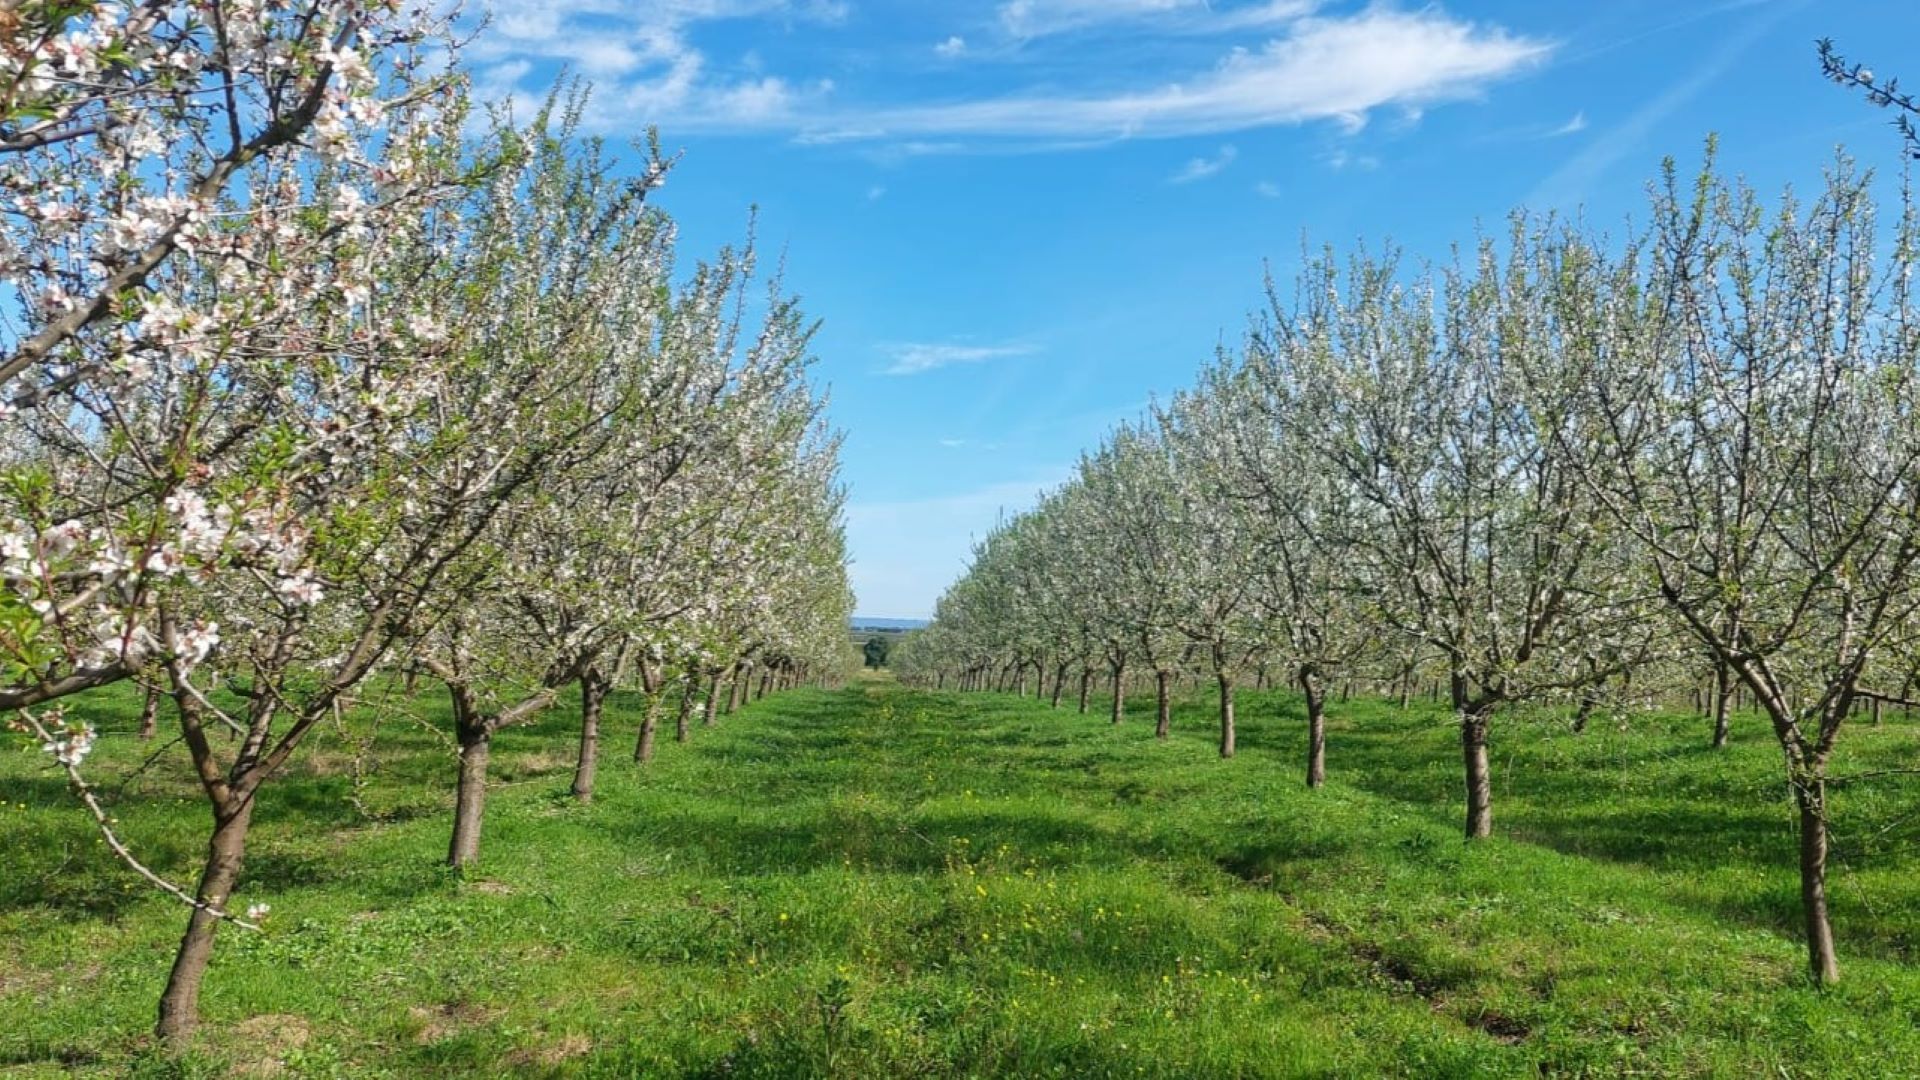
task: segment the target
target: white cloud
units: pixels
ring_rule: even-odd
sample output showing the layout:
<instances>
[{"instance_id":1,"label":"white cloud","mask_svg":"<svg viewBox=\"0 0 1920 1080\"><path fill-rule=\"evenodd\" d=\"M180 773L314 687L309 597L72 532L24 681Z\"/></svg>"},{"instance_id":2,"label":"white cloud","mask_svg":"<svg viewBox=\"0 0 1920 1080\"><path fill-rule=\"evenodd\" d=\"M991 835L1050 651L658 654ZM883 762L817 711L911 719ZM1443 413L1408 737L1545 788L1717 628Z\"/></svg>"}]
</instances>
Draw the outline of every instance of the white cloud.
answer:
<instances>
[{"instance_id":1,"label":"white cloud","mask_svg":"<svg viewBox=\"0 0 1920 1080\"><path fill-rule=\"evenodd\" d=\"M914 375L954 365L978 363L996 359L1031 355L1038 351L1035 346L1024 344L978 345L951 343L905 343L886 347L892 361L880 374L896 376Z\"/></svg>"},{"instance_id":2,"label":"white cloud","mask_svg":"<svg viewBox=\"0 0 1920 1080\"><path fill-rule=\"evenodd\" d=\"M1272 181L1262 180L1255 184L1254 191L1261 197L1269 199L1278 199L1282 197L1282 189Z\"/></svg>"},{"instance_id":3,"label":"white cloud","mask_svg":"<svg viewBox=\"0 0 1920 1080\"><path fill-rule=\"evenodd\" d=\"M1194 158L1188 161L1182 168L1169 178L1169 184L1186 184L1209 178L1221 172L1233 163L1239 153L1234 145L1224 145L1215 156Z\"/></svg>"},{"instance_id":4,"label":"white cloud","mask_svg":"<svg viewBox=\"0 0 1920 1080\"><path fill-rule=\"evenodd\" d=\"M954 35L939 43L934 46L934 52L944 58L956 58L965 54L967 50L967 43L963 37Z\"/></svg>"},{"instance_id":5,"label":"white cloud","mask_svg":"<svg viewBox=\"0 0 1920 1080\"><path fill-rule=\"evenodd\" d=\"M1322 160L1334 171L1344 171L1350 168L1365 171L1377 169L1380 163L1378 158L1370 155L1353 153L1345 149L1336 149L1323 156Z\"/></svg>"},{"instance_id":6,"label":"white cloud","mask_svg":"<svg viewBox=\"0 0 1920 1080\"><path fill-rule=\"evenodd\" d=\"M551 74L551 67L534 68L533 63L560 64L596 84L589 120L602 127L635 128L658 120L673 119L677 127L779 128L788 124L790 116L816 104L831 88L830 81L803 82L759 74L759 54L750 51L740 62L746 77L732 77L712 71L706 55L689 41L688 29L696 24L727 19L770 18L830 23L845 20L851 8L840 0L493 0L487 9L492 21L467 48L483 97L512 97L530 74L543 79Z\"/></svg>"},{"instance_id":7,"label":"white cloud","mask_svg":"<svg viewBox=\"0 0 1920 1080\"><path fill-rule=\"evenodd\" d=\"M1377 7L1348 18L1314 18L1297 21L1289 34L1257 50L1235 49L1212 69L1177 82L1099 95L1027 93L937 105L915 105L865 110L854 116L837 116L818 126L908 137L961 135L1034 138L1086 138L1117 135L1160 137L1244 130L1330 118L1356 128L1370 110L1389 105L1409 106L1474 97L1489 83L1543 62L1553 46L1497 28L1482 28L1432 11L1402 12Z\"/></svg>"},{"instance_id":8,"label":"white cloud","mask_svg":"<svg viewBox=\"0 0 1920 1080\"><path fill-rule=\"evenodd\" d=\"M886 186L877 184L868 188L866 195L867 201L878 201L886 195L888 190Z\"/></svg>"},{"instance_id":9,"label":"white cloud","mask_svg":"<svg viewBox=\"0 0 1920 1080\"><path fill-rule=\"evenodd\" d=\"M688 28L708 20L750 17L829 19L846 15L844 6L787 0L577 0L555 7L535 0L503 0L495 26L476 41L471 52L489 86L507 81L506 63L563 62L586 74L601 73L592 120L603 129L632 129L651 123L669 124L673 132L788 133L805 142L885 141L924 144L966 139L1071 145L1113 139L1217 134L1328 120L1355 131L1380 107L1396 108L1411 117L1430 104L1475 97L1490 84L1544 62L1554 46L1504 29L1452 18L1435 7L1406 12L1376 5L1347 16L1302 16L1306 3L1273 2L1227 7L1190 0L1027 0L1002 6L1024 25L1053 25L1084 18L1175 17L1218 27L1280 27L1264 46L1233 49L1212 65L1151 83L1124 84L1126 68L1102 64L1094 52L1075 62L1083 77L1053 82L1044 90L1012 90L934 102L847 103L828 80L811 81L711 63L689 39ZM534 78L551 69L544 66L522 76Z\"/></svg>"}]
</instances>

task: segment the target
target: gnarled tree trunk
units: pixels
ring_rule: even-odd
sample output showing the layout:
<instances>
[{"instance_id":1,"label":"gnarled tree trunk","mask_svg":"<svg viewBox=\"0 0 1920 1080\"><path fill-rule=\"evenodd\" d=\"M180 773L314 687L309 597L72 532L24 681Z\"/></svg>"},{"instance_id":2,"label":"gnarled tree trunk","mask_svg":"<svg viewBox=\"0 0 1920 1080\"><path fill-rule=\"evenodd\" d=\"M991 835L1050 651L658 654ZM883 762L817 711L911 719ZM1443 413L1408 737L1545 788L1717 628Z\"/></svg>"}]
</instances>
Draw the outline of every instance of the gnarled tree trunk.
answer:
<instances>
[{"instance_id":1,"label":"gnarled tree trunk","mask_svg":"<svg viewBox=\"0 0 1920 1080\"><path fill-rule=\"evenodd\" d=\"M203 908L195 907L192 912L159 1004L156 1034L161 1039L173 1039L191 1030L197 1021L200 988L209 963L219 919ZM215 823L196 896L200 903L224 911L241 870L254 801L252 790L230 794L215 808Z\"/></svg>"},{"instance_id":2,"label":"gnarled tree trunk","mask_svg":"<svg viewBox=\"0 0 1920 1080\"><path fill-rule=\"evenodd\" d=\"M449 847L448 864L457 869L469 864L478 857L485 803L488 769L493 730L484 717L480 716L470 693L459 687L454 687L456 737L459 749L459 766L453 831Z\"/></svg>"},{"instance_id":3,"label":"gnarled tree trunk","mask_svg":"<svg viewBox=\"0 0 1920 1080\"><path fill-rule=\"evenodd\" d=\"M1491 833L1491 781L1488 742L1491 714L1491 706L1474 706L1462 710L1460 716L1461 740L1465 772L1466 804L1465 836L1469 839L1487 838Z\"/></svg>"},{"instance_id":4,"label":"gnarled tree trunk","mask_svg":"<svg viewBox=\"0 0 1920 1080\"><path fill-rule=\"evenodd\" d=\"M1155 738L1164 740L1170 737L1170 694L1171 672L1158 669L1155 673L1156 689L1156 715Z\"/></svg>"},{"instance_id":5,"label":"gnarled tree trunk","mask_svg":"<svg viewBox=\"0 0 1920 1080\"><path fill-rule=\"evenodd\" d=\"M661 702L661 693L656 690L648 693L642 721L635 744L634 759L637 763L645 764L651 761L654 755Z\"/></svg>"},{"instance_id":6,"label":"gnarled tree trunk","mask_svg":"<svg viewBox=\"0 0 1920 1080\"><path fill-rule=\"evenodd\" d=\"M1717 662L1715 666L1715 682L1713 694L1713 717L1714 723L1711 744L1712 749L1721 749L1727 745L1730 734L1730 717L1729 702L1732 679L1731 665L1725 662Z\"/></svg>"},{"instance_id":7,"label":"gnarled tree trunk","mask_svg":"<svg viewBox=\"0 0 1920 1080\"><path fill-rule=\"evenodd\" d=\"M1325 691L1313 666L1304 666L1299 673L1299 680L1305 699L1308 727L1308 746L1306 776L1306 786L1317 789L1325 783Z\"/></svg>"},{"instance_id":8,"label":"gnarled tree trunk","mask_svg":"<svg viewBox=\"0 0 1920 1080\"><path fill-rule=\"evenodd\" d=\"M1839 981L1839 972L1826 895L1826 869L1828 850L1824 779L1816 768L1794 778L1793 783L1799 814L1799 835L1801 890L1811 976L1818 985L1831 985Z\"/></svg>"},{"instance_id":9,"label":"gnarled tree trunk","mask_svg":"<svg viewBox=\"0 0 1920 1080\"><path fill-rule=\"evenodd\" d=\"M162 692L157 683L147 687L141 713L139 718L138 737L143 740L150 740L156 732L158 711Z\"/></svg>"},{"instance_id":10,"label":"gnarled tree trunk","mask_svg":"<svg viewBox=\"0 0 1920 1080\"><path fill-rule=\"evenodd\" d=\"M1120 724L1124 717L1124 685L1125 663L1111 664L1112 684L1111 721L1115 725Z\"/></svg>"},{"instance_id":11,"label":"gnarled tree trunk","mask_svg":"<svg viewBox=\"0 0 1920 1080\"><path fill-rule=\"evenodd\" d=\"M580 802L591 802L597 767L601 720L604 704L611 690L610 682L596 669L588 669L579 680L582 705L582 722L578 758L571 793Z\"/></svg>"},{"instance_id":12,"label":"gnarled tree trunk","mask_svg":"<svg viewBox=\"0 0 1920 1080\"><path fill-rule=\"evenodd\" d=\"M1234 757L1236 751L1236 729L1234 707L1234 690L1232 676L1223 668L1217 674L1219 697L1220 731L1220 743L1219 752L1222 759Z\"/></svg>"}]
</instances>

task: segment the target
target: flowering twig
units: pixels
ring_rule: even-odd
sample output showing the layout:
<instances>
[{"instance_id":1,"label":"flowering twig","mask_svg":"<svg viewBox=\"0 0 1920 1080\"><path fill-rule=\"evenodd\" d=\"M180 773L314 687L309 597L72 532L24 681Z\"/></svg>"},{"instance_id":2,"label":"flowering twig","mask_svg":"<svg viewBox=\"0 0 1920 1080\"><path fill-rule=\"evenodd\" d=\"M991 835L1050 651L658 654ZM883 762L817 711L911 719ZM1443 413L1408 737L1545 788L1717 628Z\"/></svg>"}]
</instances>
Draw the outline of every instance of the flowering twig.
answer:
<instances>
[{"instance_id":1,"label":"flowering twig","mask_svg":"<svg viewBox=\"0 0 1920 1080\"><path fill-rule=\"evenodd\" d=\"M262 928L254 919L265 913L265 905L256 905L248 910L248 918L236 915L196 898L183 888L167 880L140 862L112 828L112 820L81 773L79 766L91 748L95 735L91 725L83 725L79 730L65 729L63 734L56 734L38 717L26 710L19 710L17 714L29 731L55 759L64 771L74 793L93 817L107 845L126 865L147 882L191 907L249 930L258 931Z\"/></svg>"}]
</instances>

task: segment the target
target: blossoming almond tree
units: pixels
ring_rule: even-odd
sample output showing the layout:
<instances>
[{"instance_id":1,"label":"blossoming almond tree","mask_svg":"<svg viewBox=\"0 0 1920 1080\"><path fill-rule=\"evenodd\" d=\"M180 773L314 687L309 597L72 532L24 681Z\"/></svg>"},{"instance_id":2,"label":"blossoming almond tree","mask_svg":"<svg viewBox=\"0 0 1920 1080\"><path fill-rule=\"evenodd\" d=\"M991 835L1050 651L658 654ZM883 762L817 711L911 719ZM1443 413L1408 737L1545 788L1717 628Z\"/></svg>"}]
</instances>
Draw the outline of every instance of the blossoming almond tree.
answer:
<instances>
[{"instance_id":1,"label":"blossoming almond tree","mask_svg":"<svg viewBox=\"0 0 1920 1080\"><path fill-rule=\"evenodd\" d=\"M1263 545L1264 521L1249 512L1229 480L1234 461L1221 432L1238 418L1240 404L1220 386L1203 382L1198 389L1181 393L1155 413L1176 497L1172 505L1174 521L1169 534L1180 537L1182 556L1160 585L1172 594L1170 622L1203 653L1217 686L1221 757L1234 757L1238 741L1234 702L1236 673L1263 649L1265 632L1258 620L1258 600L1267 553Z\"/></svg>"},{"instance_id":2,"label":"blossoming almond tree","mask_svg":"<svg viewBox=\"0 0 1920 1080\"><path fill-rule=\"evenodd\" d=\"M379 438L372 429L410 394L411 371L382 365L357 385L346 376L402 339L431 354L432 316L399 298L371 304L374 264L449 179L443 141L462 111L454 83L429 75L422 56L444 26L438 17L389 5L315 0L296 5L99 3L10 5L0 20L0 284L9 325L0 329L0 416L10 427L0 485L0 707L19 708L133 676L158 653L157 602L188 573L207 575L238 561L269 575L298 563L301 527L270 479L275 468L311 469L344 441ZM184 645L202 652L217 630L193 628ZM306 579L280 575L289 597L311 592Z\"/></svg>"},{"instance_id":3,"label":"blossoming almond tree","mask_svg":"<svg viewBox=\"0 0 1920 1080\"><path fill-rule=\"evenodd\" d=\"M1577 376L1560 341L1579 332L1541 299L1563 249L1516 226L1510 256L1503 261L1484 243L1471 264L1447 273L1438 298L1400 283L1394 262L1354 259L1340 303L1324 312L1331 325L1310 330L1334 345L1311 375L1337 392L1322 443L1322 461L1365 503L1365 524L1352 533L1354 556L1374 590L1365 598L1390 630L1426 645L1442 657L1459 724L1466 785L1465 833L1471 839L1490 835L1492 790L1487 741L1495 712L1505 705L1563 697L1632 663L1631 641L1647 626L1625 563L1609 557L1603 509L1581 482L1576 457L1595 454L1593 446L1556 437L1573 417ZM1580 662L1597 640L1608 642L1603 669Z\"/></svg>"},{"instance_id":4,"label":"blossoming almond tree","mask_svg":"<svg viewBox=\"0 0 1920 1080\"><path fill-rule=\"evenodd\" d=\"M429 289L418 288L453 226L436 208L462 178L457 136L466 115L458 81L429 74L427 51L446 53L438 15L322 0L310 4L30 5L8 8L0 32L7 71L0 85L0 270L19 313L0 360L0 407L10 415L0 498L5 589L0 592L0 706L19 709L137 675L174 696L190 761L214 813L202 881L193 893L157 881L194 907L159 1013L162 1037L192 1026L200 979L235 882L257 790L384 654L400 611L337 584L369 547L342 507L378 513L448 356ZM65 727L57 713L22 714L22 722L54 751L84 801L94 806L78 767L92 732ZM246 701L237 719L212 705L207 689L227 681ZM207 736L222 724L238 739L221 752Z\"/></svg>"},{"instance_id":5,"label":"blossoming almond tree","mask_svg":"<svg viewBox=\"0 0 1920 1080\"><path fill-rule=\"evenodd\" d=\"M1113 722L1118 723L1123 715L1124 677L1128 659L1139 659L1154 672L1156 691L1156 737L1167 738L1170 731L1170 683L1185 659L1185 640L1170 618L1175 599L1169 585L1180 570L1181 546L1175 530L1177 493L1163 447L1151 427L1122 424L1096 453L1083 458L1078 475L1092 509L1095 543L1103 545L1109 554L1097 564L1103 571L1096 580L1103 618L1113 630L1106 649L1113 692Z\"/></svg>"},{"instance_id":6,"label":"blossoming almond tree","mask_svg":"<svg viewBox=\"0 0 1920 1080\"><path fill-rule=\"evenodd\" d=\"M1750 191L1704 170L1691 188L1676 182L1671 165L1654 201L1648 264L1634 284L1650 305L1643 334L1591 355L1584 375L1605 456L1585 472L1619 527L1631 536L1666 608L1693 639L1749 689L1778 741L1798 818L1801 897L1811 975L1820 984L1838 980L1839 968L1827 906L1829 764L1846 721L1863 699L1904 700L1920 635L1920 344L1911 281L1919 232L1909 203L1892 227L1878 224L1869 181L1841 162L1812 202L1766 212Z\"/></svg>"},{"instance_id":7,"label":"blossoming almond tree","mask_svg":"<svg viewBox=\"0 0 1920 1080\"><path fill-rule=\"evenodd\" d=\"M522 131L503 124L497 137L522 151L499 164L475 198L471 264L463 268L462 365L434 403L443 438L458 452L438 470L419 474L422 500L439 506L476 540L459 552L434 602L415 625L419 662L449 689L461 761L450 863L462 866L478 853L490 743L497 730L536 715L620 643L618 583L591 574L621 513L603 503L626 492L611 481L642 451L640 422L652 408L668 357L650 347L655 328L664 318L672 229L643 199L663 174L657 161L635 177L620 176L597 144L574 137L582 97L551 101ZM478 485L500 498L460 498ZM539 480L499 489L500 481L522 476Z\"/></svg>"},{"instance_id":8,"label":"blossoming almond tree","mask_svg":"<svg viewBox=\"0 0 1920 1080\"><path fill-rule=\"evenodd\" d=\"M1250 336L1242 357L1225 360L1203 376L1199 392L1215 403L1201 449L1216 456L1212 473L1225 513L1232 515L1250 550L1251 565L1246 572L1259 583L1249 594L1270 643L1293 668L1293 681L1302 694L1307 720L1306 785L1315 788L1325 783L1325 710L1329 680L1353 674L1378 640L1380 630L1361 602L1356 563L1347 550L1347 536L1358 519L1355 495L1330 469L1315 468L1315 441L1324 435L1316 414L1316 388L1301 380L1294 357L1318 344L1294 338L1292 327L1311 323L1281 315L1271 316Z\"/></svg>"}]
</instances>

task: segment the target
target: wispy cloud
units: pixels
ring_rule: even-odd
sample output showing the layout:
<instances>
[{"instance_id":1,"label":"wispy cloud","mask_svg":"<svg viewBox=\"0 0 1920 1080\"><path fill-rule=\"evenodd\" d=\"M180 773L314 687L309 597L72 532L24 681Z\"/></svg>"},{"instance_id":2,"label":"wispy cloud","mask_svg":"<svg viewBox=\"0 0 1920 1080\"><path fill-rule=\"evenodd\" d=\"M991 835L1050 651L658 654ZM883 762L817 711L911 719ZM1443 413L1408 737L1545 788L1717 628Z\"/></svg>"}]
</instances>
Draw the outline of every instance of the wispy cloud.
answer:
<instances>
[{"instance_id":1,"label":"wispy cloud","mask_svg":"<svg viewBox=\"0 0 1920 1080\"><path fill-rule=\"evenodd\" d=\"M1237 157L1238 151L1236 147L1230 144L1221 147L1218 153L1211 157L1202 157L1191 159L1178 171L1169 178L1169 184L1186 184L1209 178L1218 174L1231 165Z\"/></svg>"},{"instance_id":2,"label":"wispy cloud","mask_svg":"<svg viewBox=\"0 0 1920 1080\"><path fill-rule=\"evenodd\" d=\"M1604 173L1643 145L1654 129L1706 88L1719 80L1757 40L1795 6L1783 3L1770 8L1724 40L1720 47L1691 68L1687 76L1672 84L1568 160L1536 186L1525 201L1536 206L1561 205L1579 202Z\"/></svg>"},{"instance_id":3,"label":"wispy cloud","mask_svg":"<svg viewBox=\"0 0 1920 1080\"><path fill-rule=\"evenodd\" d=\"M1009 149L1041 142L1060 148L1127 138L1218 134L1329 120L1357 130L1377 108L1395 108L1410 116L1435 103L1474 98L1492 84L1538 66L1553 52L1553 44L1496 26L1455 19L1434 6L1408 12L1378 5L1345 15L1301 15L1313 6L1299 1L1229 6L1197 0L1027 0L1003 5L1002 16L1034 28L1125 18L1186 18L1216 29L1273 30L1262 46L1231 49L1210 65L1129 87L1091 59L1067 61L1083 75L1028 89L992 89L992 82L971 81L961 95L940 100L853 101L829 79L714 65L689 39L688 27L707 20L749 17L826 20L845 16L845 6L795 0L575 0L556 6L533 0L503 0L495 25L475 46L483 80L538 78L554 61L567 63L598 82L595 121L608 128L630 129L660 121L677 133L710 132L786 134L805 142L940 143L956 140L998 140ZM505 68L530 59L549 62L539 69ZM934 48L967 47L957 35Z\"/></svg>"},{"instance_id":4,"label":"wispy cloud","mask_svg":"<svg viewBox=\"0 0 1920 1080\"><path fill-rule=\"evenodd\" d=\"M1552 129L1546 133L1545 137L1550 138L1563 137L1581 132L1587 129L1588 123L1584 111L1580 111L1564 123Z\"/></svg>"},{"instance_id":5,"label":"wispy cloud","mask_svg":"<svg viewBox=\"0 0 1920 1080\"><path fill-rule=\"evenodd\" d=\"M1022 93L947 104L897 106L842 114L838 123L813 125L899 137L972 136L1031 138L1164 137L1243 130L1329 119L1357 128L1371 110L1384 106L1412 106L1473 97L1491 83L1542 63L1553 49L1549 43L1452 19L1431 9L1414 13L1373 7L1349 18L1306 18L1259 50L1235 49L1211 69L1174 83L1101 95Z\"/></svg>"},{"instance_id":6,"label":"wispy cloud","mask_svg":"<svg viewBox=\"0 0 1920 1080\"><path fill-rule=\"evenodd\" d=\"M1283 191L1275 182L1263 180L1256 183L1254 187L1255 193L1264 198L1271 199L1278 199L1282 197Z\"/></svg>"},{"instance_id":7,"label":"wispy cloud","mask_svg":"<svg viewBox=\"0 0 1920 1080\"><path fill-rule=\"evenodd\" d=\"M903 343L884 347L892 362L879 373L892 376L915 375L955 365L980 363L996 359L1031 355L1039 351L1035 345L1017 343L994 345L979 345L959 343Z\"/></svg>"},{"instance_id":8,"label":"wispy cloud","mask_svg":"<svg viewBox=\"0 0 1920 1080\"><path fill-rule=\"evenodd\" d=\"M1332 170L1339 171L1353 169L1363 171L1371 171L1378 168L1380 162L1378 158L1371 155L1354 153L1342 147L1323 155L1322 159Z\"/></svg>"},{"instance_id":9,"label":"wispy cloud","mask_svg":"<svg viewBox=\"0 0 1920 1080\"><path fill-rule=\"evenodd\" d=\"M727 117L737 127L777 126L833 89L830 79L797 80L750 71L732 74L713 71L706 54L691 43L687 30L698 23L733 19L774 18L791 22L838 23L849 17L850 6L841 0L494 0L487 7L492 22L468 47L468 55L477 66L476 81L489 96L506 97L531 73L542 77L550 71L536 71L530 61L561 64L598 85L596 118L612 127L613 116L659 118L684 110L706 117Z\"/></svg>"},{"instance_id":10,"label":"wispy cloud","mask_svg":"<svg viewBox=\"0 0 1920 1080\"><path fill-rule=\"evenodd\" d=\"M1222 33L1282 25L1309 13L1318 6L1317 0L1260 0L1250 3L1223 3L1216 0L1006 0L996 9L1000 26L1008 35L1025 39L1126 23L1147 22L1162 30L1170 29L1190 33Z\"/></svg>"},{"instance_id":11,"label":"wispy cloud","mask_svg":"<svg viewBox=\"0 0 1920 1080\"><path fill-rule=\"evenodd\" d=\"M964 38L958 35L953 35L934 46L935 55L945 58L957 58L967 53L967 43Z\"/></svg>"}]
</instances>

